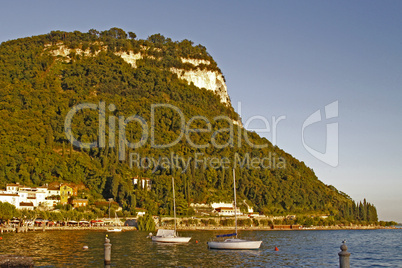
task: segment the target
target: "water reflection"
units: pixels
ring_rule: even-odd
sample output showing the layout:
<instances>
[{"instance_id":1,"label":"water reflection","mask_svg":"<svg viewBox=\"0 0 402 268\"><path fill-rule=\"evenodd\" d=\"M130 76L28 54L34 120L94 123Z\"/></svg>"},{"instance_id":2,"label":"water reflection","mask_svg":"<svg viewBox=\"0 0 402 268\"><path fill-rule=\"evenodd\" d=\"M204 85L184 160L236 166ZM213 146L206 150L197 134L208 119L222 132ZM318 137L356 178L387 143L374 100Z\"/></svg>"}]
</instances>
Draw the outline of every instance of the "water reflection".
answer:
<instances>
[{"instance_id":1,"label":"water reflection","mask_svg":"<svg viewBox=\"0 0 402 268\"><path fill-rule=\"evenodd\" d=\"M213 231L195 231L181 232L182 236L193 236L189 244L163 244L155 243L145 237L149 233L133 231L118 233L108 233L112 246L112 267L153 267L157 266L168 267L337 267L339 247L342 240L347 239L349 250L352 254L351 261L351 266L360 267L369 267L374 264L382 266L397 267L402 267L402 258L399 253L402 249L402 230L374 230L369 231L347 230L339 231L242 231L239 237L264 241L260 250L237 251L221 250L209 250L206 243L218 233ZM33 257L37 267L103 267L104 241L106 232L86 231L46 231L48 232L11 233L3 234L0 244L1 254L10 253ZM88 250L84 250L82 246L89 246ZM275 246L279 247L279 251L274 251Z\"/></svg>"}]
</instances>

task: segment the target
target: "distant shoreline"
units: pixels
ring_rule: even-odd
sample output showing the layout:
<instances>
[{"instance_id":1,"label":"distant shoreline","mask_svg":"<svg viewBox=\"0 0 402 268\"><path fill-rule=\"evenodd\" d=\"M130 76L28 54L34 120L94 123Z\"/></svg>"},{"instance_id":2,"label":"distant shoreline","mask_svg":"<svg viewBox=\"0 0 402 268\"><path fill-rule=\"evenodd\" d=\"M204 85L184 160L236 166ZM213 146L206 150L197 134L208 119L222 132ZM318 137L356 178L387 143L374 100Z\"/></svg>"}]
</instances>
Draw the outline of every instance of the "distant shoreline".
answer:
<instances>
[{"instance_id":1,"label":"distant shoreline","mask_svg":"<svg viewBox=\"0 0 402 268\"><path fill-rule=\"evenodd\" d=\"M258 227L254 226L252 227L237 227L237 231L300 231L323 230L371 230L382 229L386 230L397 229L402 229L400 226L396 227L390 226L391 227L375 226L314 226L310 227L290 228L283 228L279 227L275 228L267 227ZM41 227L29 227L28 230L22 230L17 231L17 228L1 228L1 233L12 232L34 232L57 231L98 231L107 232L107 230L115 228L121 228L122 232L129 231L138 231L137 227L133 226L121 226L117 227L113 226L82 226L78 227L66 226L54 226L45 228ZM231 226L229 227L223 226L214 226L216 227L208 226L203 227L201 226L187 226L189 227L178 226L177 229L179 231L233 231L235 227ZM164 226L162 227L156 227L156 229L172 229L174 226ZM20 227L20 229L26 228L24 227Z\"/></svg>"},{"instance_id":2,"label":"distant shoreline","mask_svg":"<svg viewBox=\"0 0 402 268\"><path fill-rule=\"evenodd\" d=\"M402 229L401 227L397 227L369 226L314 226L310 227L290 228L286 228L256 227L237 227L237 231L294 231L317 230L364 230L387 229ZM177 230L182 231L215 231L213 230L233 231L235 227L223 227L219 226L213 227L202 227L196 226L198 227L177 227ZM161 228L166 228L165 226Z\"/></svg>"},{"instance_id":3,"label":"distant shoreline","mask_svg":"<svg viewBox=\"0 0 402 268\"><path fill-rule=\"evenodd\" d=\"M15 228L11 227L4 227L0 228L1 232L1 233L10 232L35 232L56 231L81 231L85 230L94 231L106 231L110 229L119 228L121 228L123 232L124 231L137 231L137 228L134 226L73 226L56 226L36 227L28 227L22 226L24 227L19 227Z\"/></svg>"}]
</instances>

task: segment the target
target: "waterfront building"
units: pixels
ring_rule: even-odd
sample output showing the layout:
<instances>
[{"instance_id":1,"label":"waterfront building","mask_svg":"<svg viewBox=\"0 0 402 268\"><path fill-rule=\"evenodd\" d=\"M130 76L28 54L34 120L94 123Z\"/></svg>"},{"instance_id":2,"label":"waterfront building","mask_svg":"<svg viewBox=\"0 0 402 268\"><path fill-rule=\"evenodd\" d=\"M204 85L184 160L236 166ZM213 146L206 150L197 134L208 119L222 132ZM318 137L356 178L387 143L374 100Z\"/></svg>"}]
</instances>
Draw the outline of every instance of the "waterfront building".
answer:
<instances>
[{"instance_id":1,"label":"waterfront building","mask_svg":"<svg viewBox=\"0 0 402 268\"><path fill-rule=\"evenodd\" d=\"M66 184L62 184L60 187L60 203L64 205L64 204L68 204L68 201L70 197L74 196L74 189L68 185Z\"/></svg>"},{"instance_id":2,"label":"waterfront building","mask_svg":"<svg viewBox=\"0 0 402 268\"><path fill-rule=\"evenodd\" d=\"M215 208L214 212L218 213L219 216L235 216L235 213L233 205L232 207L221 207ZM239 208L237 208L236 213L239 216L244 214L242 213L241 213Z\"/></svg>"},{"instance_id":3,"label":"waterfront building","mask_svg":"<svg viewBox=\"0 0 402 268\"><path fill-rule=\"evenodd\" d=\"M18 194L14 193L10 193L2 192L4 193L0 193L0 201L3 202L7 202L13 205L17 208L19 208L20 202L20 198Z\"/></svg>"},{"instance_id":4,"label":"waterfront building","mask_svg":"<svg viewBox=\"0 0 402 268\"><path fill-rule=\"evenodd\" d=\"M88 205L88 199L72 199L70 203L72 204L74 208L80 207L84 207Z\"/></svg>"}]
</instances>

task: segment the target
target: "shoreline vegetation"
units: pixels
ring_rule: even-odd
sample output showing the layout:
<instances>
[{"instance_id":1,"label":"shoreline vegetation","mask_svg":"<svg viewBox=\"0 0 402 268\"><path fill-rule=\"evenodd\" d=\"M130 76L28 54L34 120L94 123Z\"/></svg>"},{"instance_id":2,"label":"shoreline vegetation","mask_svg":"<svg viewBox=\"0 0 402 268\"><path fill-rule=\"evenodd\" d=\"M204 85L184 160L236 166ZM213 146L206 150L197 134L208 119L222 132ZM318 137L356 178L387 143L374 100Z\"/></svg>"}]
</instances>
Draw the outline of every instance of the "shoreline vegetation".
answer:
<instances>
[{"instance_id":1,"label":"shoreline vegetation","mask_svg":"<svg viewBox=\"0 0 402 268\"><path fill-rule=\"evenodd\" d=\"M61 222L39 221L35 221L35 224L27 224L27 222L22 222L14 224L12 222L0 225L0 233L9 232L48 231L80 231L84 230L97 231L107 231L114 228L120 228L124 231L155 231L158 229L174 229L174 220L170 217L165 217L151 216L147 213L144 217L118 218L113 219L105 218L90 221L92 222L84 221L79 222L73 221ZM361 230L384 229L401 229L402 227L395 222L386 222L382 221L373 223L362 222L352 223L354 222L343 223L315 218L315 220L306 222L303 217L293 220L283 220L273 219L269 217L260 217L256 218L240 217L237 222L238 224L237 229L243 231L267 231L290 230ZM181 218L177 220L176 229L182 231L212 231L216 230L223 231L232 231L234 227L234 219L231 217L212 217L198 218L191 217L187 218Z\"/></svg>"},{"instance_id":2,"label":"shoreline vegetation","mask_svg":"<svg viewBox=\"0 0 402 268\"><path fill-rule=\"evenodd\" d=\"M296 231L319 230L358 230L395 229L402 229L402 226L383 226L376 225L372 226L309 226L311 227L294 226L274 226L274 228L270 227L252 226L254 227L238 227L238 231ZM106 232L113 227L110 226L46 226L45 228L41 227L1 227L0 229L1 233L10 232L26 232L63 231L99 231ZM233 227L219 226L212 227L212 226L204 227L206 226L197 226L185 227L183 226L176 229L180 231L233 231ZM138 228L134 226L120 226L122 232L131 231L138 231Z\"/></svg>"}]
</instances>

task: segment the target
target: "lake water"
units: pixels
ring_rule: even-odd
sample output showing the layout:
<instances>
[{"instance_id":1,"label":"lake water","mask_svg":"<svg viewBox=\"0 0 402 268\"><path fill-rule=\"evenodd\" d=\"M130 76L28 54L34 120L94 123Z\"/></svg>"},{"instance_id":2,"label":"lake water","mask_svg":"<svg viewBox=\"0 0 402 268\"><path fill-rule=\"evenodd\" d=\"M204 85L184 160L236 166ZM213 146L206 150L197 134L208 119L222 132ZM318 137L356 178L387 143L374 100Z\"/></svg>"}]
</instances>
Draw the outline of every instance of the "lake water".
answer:
<instances>
[{"instance_id":1,"label":"lake water","mask_svg":"<svg viewBox=\"0 0 402 268\"><path fill-rule=\"evenodd\" d=\"M156 244L146 238L147 232L130 231L119 233L108 233L112 246L112 267L248 267L339 267L338 253L343 240L347 240L348 251L351 255L350 259L351 267L402 267L402 229L393 230L333 230L273 231L240 231L240 237L264 241L260 250L239 251L209 250L206 243L216 235L218 231L183 231L178 233L183 236L192 236L190 243L182 245ZM0 254L6 254L10 253L34 257L36 267L103 267L105 232L93 231L48 231L44 232L14 233L4 233L0 242ZM83 246L88 246L89 250L83 250ZM274 251L276 245L280 251Z\"/></svg>"}]
</instances>

